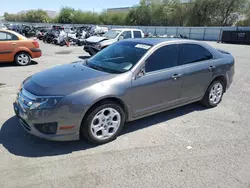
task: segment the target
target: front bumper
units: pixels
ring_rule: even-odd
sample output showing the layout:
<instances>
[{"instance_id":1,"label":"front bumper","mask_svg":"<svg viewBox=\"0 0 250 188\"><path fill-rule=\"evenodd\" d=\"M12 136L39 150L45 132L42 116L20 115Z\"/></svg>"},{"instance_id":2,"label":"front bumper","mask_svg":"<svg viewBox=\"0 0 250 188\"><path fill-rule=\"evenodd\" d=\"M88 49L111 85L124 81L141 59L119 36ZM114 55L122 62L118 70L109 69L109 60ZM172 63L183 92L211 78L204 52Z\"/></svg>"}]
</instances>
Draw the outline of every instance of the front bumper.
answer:
<instances>
[{"instance_id":1,"label":"front bumper","mask_svg":"<svg viewBox=\"0 0 250 188\"><path fill-rule=\"evenodd\" d=\"M100 49L96 48L93 46L89 45L85 45L84 48L84 50L92 55L94 55L100 51Z\"/></svg>"},{"instance_id":2,"label":"front bumper","mask_svg":"<svg viewBox=\"0 0 250 188\"><path fill-rule=\"evenodd\" d=\"M66 141L79 140L79 130L80 130L79 126L74 126L74 128L66 130L65 129L61 130L60 128L63 126L69 125L70 121L71 121L69 116L69 118L61 117L58 113L53 111L54 110L23 110L22 106L20 105L18 101L16 101L13 105L15 113L17 116L21 125L25 131L35 136L49 140L56 141ZM56 134L45 134L39 131L35 126L35 124L47 123L48 122L58 122L58 126L57 129Z\"/></svg>"}]
</instances>

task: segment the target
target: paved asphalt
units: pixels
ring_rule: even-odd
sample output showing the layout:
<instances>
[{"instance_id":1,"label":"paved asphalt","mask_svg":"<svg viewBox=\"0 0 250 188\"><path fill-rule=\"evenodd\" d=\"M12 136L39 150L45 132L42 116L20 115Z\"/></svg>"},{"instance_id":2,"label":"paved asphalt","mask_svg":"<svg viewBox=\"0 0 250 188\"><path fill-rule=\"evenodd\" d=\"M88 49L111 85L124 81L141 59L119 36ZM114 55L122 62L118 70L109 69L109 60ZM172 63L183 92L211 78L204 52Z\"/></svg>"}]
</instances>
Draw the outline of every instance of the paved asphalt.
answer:
<instances>
[{"instance_id":1,"label":"paved asphalt","mask_svg":"<svg viewBox=\"0 0 250 188\"><path fill-rule=\"evenodd\" d=\"M25 188L36 187L56 188L63 187L71 188L76 187L86 188L91 187L106 188L161 187L166 188L170 187L199 188L207 187L212 188L250 188L250 182L250 73L250 46L221 44L210 42L212 46L231 52L235 57L236 63L236 73L233 85L225 95L221 105L213 109L207 109L197 104L190 105L133 122L126 125L122 134L113 142L98 147L82 141L70 142L52 142L39 139L26 133L20 126L13 112L12 105L21 82L28 76L45 69L78 60L78 57L82 58L86 55L80 47L61 47L40 43L43 53L43 57L37 59L35 64L25 67L18 67L11 64L0 65L0 179L0 188L6 188L21 187Z\"/></svg>"}]
</instances>

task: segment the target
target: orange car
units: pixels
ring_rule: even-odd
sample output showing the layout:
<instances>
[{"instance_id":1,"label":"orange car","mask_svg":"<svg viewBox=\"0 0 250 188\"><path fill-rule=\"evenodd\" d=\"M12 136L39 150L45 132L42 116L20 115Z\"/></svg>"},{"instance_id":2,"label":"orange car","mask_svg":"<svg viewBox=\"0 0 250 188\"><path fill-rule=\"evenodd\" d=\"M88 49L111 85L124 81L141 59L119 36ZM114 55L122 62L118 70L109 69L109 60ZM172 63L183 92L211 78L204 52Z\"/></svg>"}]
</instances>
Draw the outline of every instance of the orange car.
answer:
<instances>
[{"instance_id":1,"label":"orange car","mask_svg":"<svg viewBox=\"0 0 250 188\"><path fill-rule=\"evenodd\" d=\"M31 61L32 58L37 58L41 56L42 54L41 50L39 49L39 45L37 41L28 39L25 37L13 31L7 30L1 30L0 28L0 63L3 62L13 62L13 61L17 64L23 66L28 65Z\"/></svg>"}]
</instances>

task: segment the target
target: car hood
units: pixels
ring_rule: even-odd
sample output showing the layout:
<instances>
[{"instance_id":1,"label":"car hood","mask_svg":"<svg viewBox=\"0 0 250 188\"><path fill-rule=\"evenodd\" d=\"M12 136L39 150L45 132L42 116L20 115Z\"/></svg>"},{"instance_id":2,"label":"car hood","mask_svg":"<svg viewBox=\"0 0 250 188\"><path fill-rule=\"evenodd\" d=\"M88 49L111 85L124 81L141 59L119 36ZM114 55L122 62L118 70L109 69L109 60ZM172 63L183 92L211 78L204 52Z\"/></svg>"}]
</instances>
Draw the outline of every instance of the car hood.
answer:
<instances>
[{"instance_id":1,"label":"car hood","mask_svg":"<svg viewBox=\"0 0 250 188\"><path fill-rule=\"evenodd\" d=\"M109 40L105 40L101 42L100 41L101 46L107 46L112 44L118 41L116 40L118 39L107 39Z\"/></svg>"},{"instance_id":2,"label":"car hood","mask_svg":"<svg viewBox=\"0 0 250 188\"><path fill-rule=\"evenodd\" d=\"M92 85L102 81L110 79L116 76L115 74L111 74L99 71L85 66L82 61L78 63L74 63L55 67L35 74L26 80L23 85L24 89L35 95L40 96L64 96L85 88Z\"/></svg>"},{"instance_id":3,"label":"car hood","mask_svg":"<svg viewBox=\"0 0 250 188\"><path fill-rule=\"evenodd\" d=\"M105 40L109 40L105 37L94 36L90 37L87 39L85 40L88 42L95 43L100 42Z\"/></svg>"}]
</instances>

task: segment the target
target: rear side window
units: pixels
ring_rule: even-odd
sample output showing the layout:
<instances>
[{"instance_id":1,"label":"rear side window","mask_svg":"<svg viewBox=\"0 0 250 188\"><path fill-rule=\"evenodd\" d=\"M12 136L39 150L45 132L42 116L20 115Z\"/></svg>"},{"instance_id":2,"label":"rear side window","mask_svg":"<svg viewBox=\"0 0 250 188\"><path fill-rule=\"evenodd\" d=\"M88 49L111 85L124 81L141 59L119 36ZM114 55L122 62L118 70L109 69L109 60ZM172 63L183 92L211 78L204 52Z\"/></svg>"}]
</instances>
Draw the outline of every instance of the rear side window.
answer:
<instances>
[{"instance_id":1,"label":"rear side window","mask_svg":"<svg viewBox=\"0 0 250 188\"><path fill-rule=\"evenodd\" d=\"M196 62L208 60L213 58L212 54L206 49L203 47L199 45L193 44L180 44L179 47L179 64L182 65L188 64Z\"/></svg>"},{"instance_id":2,"label":"rear side window","mask_svg":"<svg viewBox=\"0 0 250 188\"><path fill-rule=\"evenodd\" d=\"M133 31L134 37L135 38L142 38L142 35L140 31Z\"/></svg>"},{"instance_id":3,"label":"rear side window","mask_svg":"<svg viewBox=\"0 0 250 188\"><path fill-rule=\"evenodd\" d=\"M157 71L177 66L178 58L178 45L176 44L172 44L174 45L169 45L162 47L154 52L148 59L145 66L146 73L151 72Z\"/></svg>"},{"instance_id":4,"label":"rear side window","mask_svg":"<svg viewBox=\"0 0 250 188\"><path fill-rule=\"evenodd\" d=\"M5 41L18 40L18 37L13 34L8 33L4 32L0 32L0 41Z\"/></svg>"}]
</instances>

